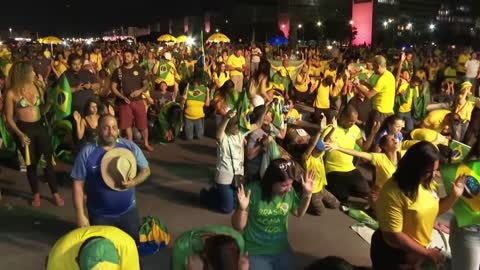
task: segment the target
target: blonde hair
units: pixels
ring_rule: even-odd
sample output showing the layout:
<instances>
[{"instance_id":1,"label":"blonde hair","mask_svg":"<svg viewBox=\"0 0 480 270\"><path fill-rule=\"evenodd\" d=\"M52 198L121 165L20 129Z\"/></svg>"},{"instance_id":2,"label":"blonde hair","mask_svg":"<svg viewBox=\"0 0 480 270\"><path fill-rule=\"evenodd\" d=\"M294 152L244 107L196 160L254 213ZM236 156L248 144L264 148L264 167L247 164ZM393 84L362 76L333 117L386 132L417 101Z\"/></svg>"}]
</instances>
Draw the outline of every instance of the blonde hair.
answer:
<instances>
[{"instance_id":1,"label":"blonde hair","mask_svg":"<svg viewBox=\"0 0 480 270\"><path fill-rule=\"evenodd\" d=\"M31 62L29 61L18 61L13 64L9 72L7 83L8 88L12 89L15 91L19 91L23 88L24 88L27 83L29 83L29 77L31 73L32 71L33 73L33 66Z\"/></svg>"}]
</instances>

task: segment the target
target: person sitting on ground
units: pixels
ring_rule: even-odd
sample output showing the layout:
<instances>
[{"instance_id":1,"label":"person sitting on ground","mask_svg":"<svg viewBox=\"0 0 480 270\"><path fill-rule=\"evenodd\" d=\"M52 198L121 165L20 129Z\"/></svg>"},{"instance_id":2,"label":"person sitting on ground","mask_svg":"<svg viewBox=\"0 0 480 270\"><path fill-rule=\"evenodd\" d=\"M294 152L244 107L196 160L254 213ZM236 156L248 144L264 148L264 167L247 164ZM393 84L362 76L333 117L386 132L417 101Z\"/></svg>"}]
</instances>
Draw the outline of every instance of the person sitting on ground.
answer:
<instances>
[{"instance_id":1,"label":"person sitting on ground","mask_svg":"<svg viewBox=\"0 0 480 270\"><path fill-rule=\"evenodd\" d=\"M98 120L100 116L98 112L99 108L99 102L95 99L90 99L88 103L84 113L82 114L86 116L82 118L80 113L76 111L73 114L74 119L76 122L76 130L77 136L82 145L88 143L92 143L96 142L96 136L97 132L96 132L98 124Z\"/></svg>"},{"instance_id":2,"label":"person sitting on ground","mask_svg":"<svg viewBox=\"0 0 480 270\"><path fill-rule=\"evenodd\" d=\"M251 183L245 187L241 185L237 192L238 206L232 217L232 224L235 229L243 233L251 269L274 270L288 270L293 269L292 259L293 255L288 240L288 218L290 213L300 218L305 214L310 203L313 189L314 172L305 173L301 181L303 193L300 199L292 186L295 176L295 164L282 158L271 161L262 180Z\"/></svg>"},{"instance_id":3,"label":"person sitting on ground","mask_svg":"<svg viewBox=\"0 0 480 270\"><path fill-rule=\"evenodd\" d=\"M311 214L319 216L325 211L325 207L333 209L337 209L340 205L340 203L335 196L330 193L325 187L327 184L325 169L323 160L325 148L323 141L321 137L323 130L319 130L315 136L311 138L308 147L303 156L304 168L308 171L314 171L314 180L311 203L308 210Z\"/></svg>"},{"instance_id":4,"label":"person sitting on ground","mask_svg":"<svg viewBox=\"0 0 480 270\"><path fill-rule=\"evenodd\" d=\"M385 135L379 140L380 153L375 152L371 153L358 151L339 147L334 143L325 143L325 146L328 151L339 151L343 153L367 160L375 167L375 176L374 183L369 196L369 203L372 208L374 207L381 189L385 183L389 180L395 171L399 160L401 157L399 150L398 143L393 135Z\"/></svg>"},{"instance_id":5,"label":"person sitting on ground","mask_svg":"<svg viewBox=\"0 0 480 270\"><path fill-rule=\"evenodd\" d=\"M140 270L139 257L137 247L134 240L125 232L117 228L110 226L89 226L91 227L79 228L74 230L65 235L57 241L51 250L47 258L46 267L47 270L55 270L62 269L69 270L78 269L82 270L99 269L117 269Z\"/></svg>"},{"instance_id":6,"label":"person sitting on ground","mask_svg":"<svg viewBox=\"0 0 480 270\"><path fill-rule=\"evenodd\" d=\"M355 166L353 162L353 157L337 151L325 153L325 167L327 175L327 180L328 184L327 189L342 203L347 204L350 195L355 195L363 198L367 198L370 191L368 183ZM325 142L333 142L343 148L350 149L354 149L356 144L363 150L369 149L373 141L374 135L373 131L366 140L363 139L361 131L355 124L358 118L358 114L353 107L346 107L341 114L336 127L332 125L327 127L322 135L325 139L329 133L331 133Z\"/></svg>"},{"instance_id":7,"label":"person sitting on ground","mask_svg":"<svg viewBox=\"0 0 480 270\"><path fill-rule=\"evenodd\" d=\"M286 134L287 126L284 129L280 130L273 125L273 114L269 106L262 105L255 108L252 114L250 121L256 122L262 119L263 124L257 129L250 133L247 138L247 142L245 166L245 174L247 181L257 181L260 177L261 168L263 155L267 153L267 147L273 143L275 138L284 139Z\"/></svg>"},{"instance_id":8,"label":"person sitting on ground","mask_svg":"<svg viewBox=\"0 0 480 270\"><path fill-rule=\"evenodd\" d=\"M295 109L295 105L292 99L288 99L287 98L285 107L287 111L288 110L284 116L285 120L288 124L298 124L301 120L302 115Z\"/></svg>"},{"instance_id":9,"label":"person sitting on ground","mask_svg":"<svg viewBox=\"0 0 480 270\"><path fill-rule=\"evenodd\" d=\"M243 237L239 232L230 227L224 226L205 226L185 232L176 239L173 250L172 263L172 270L249 270L248 254L244 252L245 244Z\"/></svg>"}]
</instances>

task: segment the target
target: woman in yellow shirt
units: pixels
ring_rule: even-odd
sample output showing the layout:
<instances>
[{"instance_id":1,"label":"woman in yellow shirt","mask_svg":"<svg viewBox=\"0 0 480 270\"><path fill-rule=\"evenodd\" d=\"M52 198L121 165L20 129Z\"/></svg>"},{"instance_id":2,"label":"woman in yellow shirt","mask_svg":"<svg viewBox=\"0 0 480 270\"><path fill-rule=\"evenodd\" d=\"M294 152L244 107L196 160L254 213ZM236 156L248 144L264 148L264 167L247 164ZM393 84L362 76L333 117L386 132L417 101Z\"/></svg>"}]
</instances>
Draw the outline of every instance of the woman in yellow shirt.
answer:
<instances>
[{"instance_id":1,"label":"woman in yellow shirt","mask_svg":"<svg viewBox=\"0 0 480 270\"><path fill-rule=\"evenodd\" d=\"M439 249L428 247L432 239L432 232L437 216L449 210L456 201L463 193L465 181L465 176L460 176L452 186L452 191L447 197L440 199L434 188L434 179L440 176L439 169L439 153L436 147L428 142L419 142L411 147L399 162L398 167L393 176L383 187L376 205L376 211L379 223L379 229L374 232L370 251L373 269L421 269L422 265L434 263L438 264L444 259Z\"/></svg>"},{"instance_id":2,"label":"woman in yellow shirt","mask_svg":"<svg viewBox=\"0 0 480 270\"><path fill-rule=\"evenodd\" d=\"M225 63L220 62L218 65L216 72L214 72L213 77L213 79L215 83L215 89L218 89L223 86L224 83L230 79L229 73L226 71L226 67Z\"/></svg>"},{"instance_id":3,"label":"woman in yellow shirt","mask_svg":"<svg viewBox=\"0 0 480 270\"><path fill-rule=\"evenodd\" d=\"M310 76L308 71L309 67L305 64L302 69L298 75L297 76L294 84L295 92L298 101L305 102L306 98L307 99L310 81Z\"/></svg>"},{"instance_id":4,"label":"woman in yellow shirt","mask_svg":"<svg viewBox=\"0 0 480 270\"><path fill-rule=\"evenodd\" d=\"M400 152L397 151L398 147L397 146L398 143L393 135L384 135L379 142L379 146L381 150L381 153L371 153L342 148L333 143L326 142L325 145L327 151L332 151L336 150L348 155L364 159L368 161L375 166L376 178L369 197L369 203L372 208L374 207L381 189L386 182L391 178L397 168L397 164L400 159Z\"/></svg>"}]
</instances>

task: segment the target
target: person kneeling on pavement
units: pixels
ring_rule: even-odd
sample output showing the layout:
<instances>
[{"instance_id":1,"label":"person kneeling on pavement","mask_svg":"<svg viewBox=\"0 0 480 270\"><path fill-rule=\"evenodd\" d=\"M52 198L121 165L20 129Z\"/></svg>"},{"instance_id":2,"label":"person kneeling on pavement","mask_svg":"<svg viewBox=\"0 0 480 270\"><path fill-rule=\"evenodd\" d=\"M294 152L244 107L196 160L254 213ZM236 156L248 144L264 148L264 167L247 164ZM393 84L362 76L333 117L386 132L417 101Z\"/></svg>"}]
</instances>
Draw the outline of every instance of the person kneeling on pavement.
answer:
<instances>
[{"instance_id":1,"label":"person kneeling on pavement","mask_svg":"<svg viewBox=\"0 0 480 270\"><path fill-rule=\"evenodd\" d=\"M47 258L46 265L46 270L56 270L60 269L67 270L95 270L99 269L120 270L140 270L139 256L135 242L128 234L117 228L110 226L90 226L92 227L79 228L72 231L65 235L56 242L49 254Z\"/></svg>"},{"instance_id":2,"label":"person kneeling on pavement","mask_svg":"<svg viewBox=\"0 0 480 270\"><path fill-rule=\"evenodd\" d=\"M315 177L313 187L312 199L308 210L311 214L319 216L322 215L326 207L333 209L339 209L340 203L335 196L325 189L327 182L323 158L325 151L325 146L321 137L322 132L321 130L311 139L306 151L303 156L304 166L306 170L315 172Z\"/></svg>"}]
</instances>

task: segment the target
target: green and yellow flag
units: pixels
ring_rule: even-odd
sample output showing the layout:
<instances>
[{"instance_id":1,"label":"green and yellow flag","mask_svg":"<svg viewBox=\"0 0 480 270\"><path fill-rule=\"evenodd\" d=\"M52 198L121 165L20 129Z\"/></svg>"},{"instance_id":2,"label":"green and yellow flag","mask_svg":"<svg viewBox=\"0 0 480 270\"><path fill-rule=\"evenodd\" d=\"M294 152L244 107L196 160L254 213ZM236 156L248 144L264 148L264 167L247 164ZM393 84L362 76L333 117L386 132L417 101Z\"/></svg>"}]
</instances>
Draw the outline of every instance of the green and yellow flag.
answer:
<instances>
[{"instance_id":1,"label":"green and yellow flag","mask_svg":"<svg viewBox=\"0 0 480 270\"><path fill-rule=\"evenodd\" d=\"M251 127L250 120L248 115L253 111L253 108L251 108L249 99L247 93L247 91L248 90L244 89L238 98L236 107L237 113L239 117L239 123L240 131L243 132L247 132L249 131ZM234 99L236 94L234 94L233 97Z\"/></svg>"},{"instance_id":2,"label":"green and yellow flag","mask_svg":"<svg viewBox=\"0 0 480 270\"><path fill-rule=\"evenodd\" d=\"M193 84L190 84L188 89L187 96L187 101L196 101L205 102L206 98L207 88L203 85L194 86Z\"/></svg>"},{"instance_id":3,"label":"green and yellow flag","mask_svg":"<svg viewBox=\"0 0 480 270\"><path fill-rule=\"evenodd\" d=\"M160 59L159 62L159 66L157 74L157 78L165 81L170 73L171 68L172 70L172 66L168 61L164 59Z\"/></svg>"},{"instance_id":4,"label":"green and yellow flag","mask_svg":"<svg viewBox=\"0 0 480 270\"><path fill-rule=\"evenodd\" d=\"M443 165L439 168L448 194L452 191L452 185L458 177L463 174L466 175L467 179L465 186L465 190L461 198L456 203L453 208L454 210L458 225L461 227L480 224L480 161L472 161L456 164Z\"/></svg>"},{"instance_id":5,"label":"green and yellow flag","mask_svg":"<svg viewBox=\"0 0 480 270\"><path fill-rule=\"evenodd\" d=\"M49 92L49 97L53 105L54 117L55 120L61 120L67 117L71 114L72 96L72 92L68 80L65 75L62 75L58 81Z\"/></svg>"}]
</instances>

